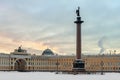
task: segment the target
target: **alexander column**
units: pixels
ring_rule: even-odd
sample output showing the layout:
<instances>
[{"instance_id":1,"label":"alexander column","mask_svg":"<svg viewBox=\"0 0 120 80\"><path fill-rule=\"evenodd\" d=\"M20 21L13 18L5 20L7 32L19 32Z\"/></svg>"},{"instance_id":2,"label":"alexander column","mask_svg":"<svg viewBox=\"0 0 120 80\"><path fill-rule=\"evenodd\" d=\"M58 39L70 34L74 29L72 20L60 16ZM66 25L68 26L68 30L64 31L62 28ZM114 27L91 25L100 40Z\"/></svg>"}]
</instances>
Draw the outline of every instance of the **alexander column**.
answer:
<instances>
[{"instance_id":1,"label":"alexander column","mask_svg":"<svg viewBox=\"0 0 120 80\"><path fill-rule=\"evenodd\" d=\"M76 31L77 29L76 38L76 58L74 62L73 63L73 71L85 71L84 66L84 62L81 58L81 51L82 53L81 49L82 51L81 47L82 49L81 42L81 24L85 21L82 21L80 16L79 9L81 8L78 7L77 11L76 9L77 19L74 23L76 23Z\"/></svg>"}]
</instances>

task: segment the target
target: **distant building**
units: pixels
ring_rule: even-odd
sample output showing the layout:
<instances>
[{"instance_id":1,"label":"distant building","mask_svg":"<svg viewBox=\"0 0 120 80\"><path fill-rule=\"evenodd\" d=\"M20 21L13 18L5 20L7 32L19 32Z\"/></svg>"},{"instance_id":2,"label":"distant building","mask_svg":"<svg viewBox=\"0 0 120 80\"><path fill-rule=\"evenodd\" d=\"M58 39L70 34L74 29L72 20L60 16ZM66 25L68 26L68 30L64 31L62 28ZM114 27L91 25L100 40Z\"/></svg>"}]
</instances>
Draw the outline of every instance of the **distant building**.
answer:
<instances>
[{"instance_id":1,"label":"distant building","mask_svg":"<svg viewBox=\"0 0 120 80\"><path fill-rule=\"evenodd\" d=\"M59 71L72 71L73 63L74 59L75 61L75 56L71 55L71 56L56 55L51 51L53 50L47 49L43 51L42 55L33 55L29 53L27 53L27 51L23 49L22 50L20 46L19 48L14 50L14 52L9 53L11 54L7 54L1 53L0 56L0 70L3 71L9 70L12 71L54 71L58 70ZM82 58L85 62L85 70L88 71L102 71L100 70L107 71L120 71L120 55L116 55L118 54L114 55L94 55L82 56ZM100 63L103 62L102 64Z\"/></svg>"}]
</instances>

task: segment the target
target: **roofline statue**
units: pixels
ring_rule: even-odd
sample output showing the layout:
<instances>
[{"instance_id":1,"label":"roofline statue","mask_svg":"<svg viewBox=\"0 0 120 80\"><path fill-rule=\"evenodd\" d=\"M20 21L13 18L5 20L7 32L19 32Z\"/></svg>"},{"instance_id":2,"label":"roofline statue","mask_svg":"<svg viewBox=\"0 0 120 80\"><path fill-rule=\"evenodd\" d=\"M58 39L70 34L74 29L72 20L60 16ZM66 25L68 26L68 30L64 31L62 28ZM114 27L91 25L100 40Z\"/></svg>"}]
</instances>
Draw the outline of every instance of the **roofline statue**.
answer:
<instances>
[{"instance_id":1,"label":"roofline statue","mask_svg":"<svg viewBox=\"0 0 120 80\"><path fill-rule=\"evenodd\" d=\"M21 49L22 46L23 45L19 46L18 51L18 52L22 52L22 47Z\"/></svg>"}]
</instances>

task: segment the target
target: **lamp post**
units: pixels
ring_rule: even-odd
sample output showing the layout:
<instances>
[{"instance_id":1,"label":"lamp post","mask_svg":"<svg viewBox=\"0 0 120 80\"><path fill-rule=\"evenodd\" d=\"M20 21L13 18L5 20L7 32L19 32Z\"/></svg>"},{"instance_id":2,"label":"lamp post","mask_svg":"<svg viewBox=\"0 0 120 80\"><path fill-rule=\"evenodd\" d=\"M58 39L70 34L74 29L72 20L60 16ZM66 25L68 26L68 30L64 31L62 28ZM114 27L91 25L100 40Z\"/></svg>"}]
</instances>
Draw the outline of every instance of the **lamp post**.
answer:
<instances>
[{"instance_id":1,"label":"lamp post","mask_svg":"<svg viewBox=\"0 0 120 80\"><path fill-rule=\"evenodd\" d=\"M59 64L58 59L58 54L56 55L57 57L56 68L57 68L56 73L57 75L58 73L58 68Z\"/></svg>"},{"instance_id":2,"label":"lamp post","mask_svg":"<svg viewBox=\"0 0 120 80\"><path fill-rule=\"evenodd\" d=\"M103 66L104 64L102 60L100 64L101 66L101 75L103 75Z\"/></svg>"},{"instance_id":3,"label":"lamp post","mask_svg":"<svg viewBox=\"0 0 120 80\"><path fill-rule=\"evenodd\" d=\"M11 69L11 65L10 67L11 62L10 58L11 60L10 55L9 53L9 72Z\"/></svg>"}]
</instances>

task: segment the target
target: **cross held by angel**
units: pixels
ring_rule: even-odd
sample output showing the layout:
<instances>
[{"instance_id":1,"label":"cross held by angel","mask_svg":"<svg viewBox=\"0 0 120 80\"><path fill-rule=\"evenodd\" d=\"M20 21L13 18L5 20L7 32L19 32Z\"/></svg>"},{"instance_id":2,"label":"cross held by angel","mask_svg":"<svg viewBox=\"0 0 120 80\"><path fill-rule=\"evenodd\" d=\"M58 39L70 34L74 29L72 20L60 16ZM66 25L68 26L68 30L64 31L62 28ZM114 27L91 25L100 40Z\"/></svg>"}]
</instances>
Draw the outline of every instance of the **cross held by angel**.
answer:
<instances>
[{"instance_id":1,"label":"cross held by angel","mask_svg":"<svg viewBox=\"0 0 120 80\"><path fill-rule=\"evenodd\" d=\"M80 16L79 11L80 7L78 7L78 9L76 11L77 16Z\"/></svg>"}]
</instances>

